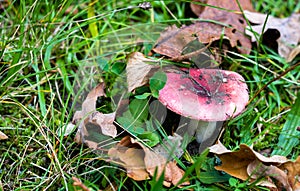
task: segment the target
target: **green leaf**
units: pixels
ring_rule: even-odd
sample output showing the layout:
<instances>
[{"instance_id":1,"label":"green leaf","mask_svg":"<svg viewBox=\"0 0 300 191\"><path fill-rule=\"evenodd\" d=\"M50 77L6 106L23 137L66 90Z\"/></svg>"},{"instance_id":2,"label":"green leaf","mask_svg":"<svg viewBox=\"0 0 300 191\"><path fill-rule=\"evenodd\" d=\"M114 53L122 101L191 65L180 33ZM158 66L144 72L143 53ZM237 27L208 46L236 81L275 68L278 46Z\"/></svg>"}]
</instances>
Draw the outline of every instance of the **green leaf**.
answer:
<instances>
[{"instance_id":1,"label":"green leaf","mask_svg":"<svg viewBox=\"0 0 300 191\"><path fill-rule=\"evenodd\" d=\"M113 64L111 69L111 73L112 72L115 74L120 75L124 70L126 66L126 64L122 62L117 62Z\"/></svg>"},{"instance_id":2,"label":"green leaf","mask_svg":"<svg viewBox=\"0 0 300 191\"><path fill-rule=\"evenodd\" d=\"M230 186L236 187L239 183L239 181L238 180L234 178L230 178L229 181Z\"/></svg>"},{"instance_id":3,"label":"green leaf","mask_svg":"<svg viewBox=\"0 0 300 191\"><path fill-rule=\"evenodd\" d=\"M279 136L278 147L273 150L272 155L280 155L285 156L289 155L292 151L293 148L299 144L300 131L296 130L300 125L300 93L298 93L297 98L294 105L292 107L288 114L287 118L285 122L282 130Z\"/></svg>"},{"instance_id":4,"label":"green leaf","mask_svg":"<svg viewBox=\"0 0 300 191\"><path fill-rule=\"evenodd\" d=\"M148 98L151 94L152 93L144 93L141 95L136 95L135 98L138 99L144 99Z\"/></svg>"},{"instance_id":5,"label":"green leaf","mask_svg":"<svg viewBox=\"0 0 300 191\"><path fill-rule=\"evenodd\" d=\"M129 110L125 112L124 112L122 117L117 117L117 122L121 124L120 125L126 129L123 129L134 135L136 135L141 134L145 132L144 128L141 127L143 127L143 123L134 119L132 115Z\"/></svg>"},{"instance_id":6,"label":"green leaf","mask_svg":"<svg viewBox=\"0 0 300 191\"><path fill-rule=\"evenodd\" d=\"M100 59L97 59L97 62L99 63L99 67L102 68L100 69L106 72L109 70L109 64L107 60L102 58L98 58Z\"/></svg>"},{"instance_id":7,"label":"green leaf","mask_svg":"<svg viewBox=\"0 0 300 191\"><path fill-rule=\"evenodd\" d=\"M152 147L158 144L160 139L159 140L159 136L155 133L151 132L145 132L137 136L141 139L143 139L143 140L148 146Z\"/></svg>"},{"instance_id":8,"label":"green leaf","mask_svg":"<svg viewBox=\"0 0 300 191\"><path fill-rule=\"evenodd\" d=\"M199 178L202 183L209 184L220 182L227 182L230 178L231 176L227 174L221 175L223 174L221 174L217 171L215 170L211 170L213 171L202 172L200 173Z\"/></svg>"},{"instance_id":9,"label":"green leaf","mask_svg":"<svg viewBox=\"0 0 300 191\"><path fill-rule=\"evenodd\" d=\"M147 119L149 111L148 100L143 99L134 99L130 102L129 107L129 109L134 119L141 121L143 121Z\"/></svg>"},{"instance_id":10,"label":"green leaf","mask_svg":"<svg viewBox=\"0 0 300 191\"><path fill-rule=\"evenodd\" d=\"M160 71L156 72L150 79L149 83L150 85L150 89L152 93L153 97L158 98L159 94L158 96L159 89L160 91L165 85L167 80L167 76L164 72Z\"/></svg>"}]
</instances>

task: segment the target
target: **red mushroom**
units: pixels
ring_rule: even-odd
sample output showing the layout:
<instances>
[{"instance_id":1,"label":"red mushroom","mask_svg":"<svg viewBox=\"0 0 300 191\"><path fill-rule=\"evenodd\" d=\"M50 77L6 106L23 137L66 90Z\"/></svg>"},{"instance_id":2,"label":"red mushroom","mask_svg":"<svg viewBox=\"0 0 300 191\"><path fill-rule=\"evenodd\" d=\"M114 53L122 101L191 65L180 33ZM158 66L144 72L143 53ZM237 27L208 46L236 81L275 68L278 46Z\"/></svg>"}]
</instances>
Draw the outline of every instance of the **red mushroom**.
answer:
<instances>
[{"instance_id":1,"label":"red mushroom","mask_svg":"<svg viewBox=\"0 0 300 191\"><path fill-rule=\"evenodd\" d=\"M224 121L239 114L244 110L249 98L247 86L243 77L237 73L230 71L215 69L191 69L187 70L179 70L167 71L167 81L163 89L160 90L159 95L159 101L169 109L174 112L183 116L194 120L194 125L196 120L198 125L197 128L196 135L198 142L202 142L201 137L204 137L198 133L203 133L203 126L211 128L212 125L207 122L211 122ZM198 129L200 125L202 129Z\"/></svg>"}]
</instances>

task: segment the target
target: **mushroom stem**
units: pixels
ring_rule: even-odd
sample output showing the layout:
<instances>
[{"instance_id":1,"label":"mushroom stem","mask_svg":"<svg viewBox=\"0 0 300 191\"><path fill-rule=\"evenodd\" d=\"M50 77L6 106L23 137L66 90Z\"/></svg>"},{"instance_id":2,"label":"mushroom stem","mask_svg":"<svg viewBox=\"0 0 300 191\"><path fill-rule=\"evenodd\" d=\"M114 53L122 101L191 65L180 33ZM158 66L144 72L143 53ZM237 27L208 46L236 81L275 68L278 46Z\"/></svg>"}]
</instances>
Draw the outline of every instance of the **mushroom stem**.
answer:
<instances>
[{"instance_id":1,"label":"mushroom stem","mask_svg":"<svg viewBox=\"0 0 300 191\"><path fill-rule=\"evenodd\" d=\"M212 136L215 131L217 126L217 122L215 121L211 122L196 120L191 120L190 126L196 126L196 129L195 136L198 143L201 143L207 140Z\"/></svg>"},{"instance_id":2,"label":"mushroom stem","mask_svg":"<svg viewBox=\"0 0 300 191\"><path fill-rule=\"evenodd\" d=\"M190 119L189 123L180 127L176 130L176 133L186 138L188 143L191 142L192 138L195 136L198 143L200 144L199 149L199 153L200 153L208 147L212 145L214 143L218 136L222 126L220 122L214 121L210 122L192 119Z\"/></svg>"}]
</instances>

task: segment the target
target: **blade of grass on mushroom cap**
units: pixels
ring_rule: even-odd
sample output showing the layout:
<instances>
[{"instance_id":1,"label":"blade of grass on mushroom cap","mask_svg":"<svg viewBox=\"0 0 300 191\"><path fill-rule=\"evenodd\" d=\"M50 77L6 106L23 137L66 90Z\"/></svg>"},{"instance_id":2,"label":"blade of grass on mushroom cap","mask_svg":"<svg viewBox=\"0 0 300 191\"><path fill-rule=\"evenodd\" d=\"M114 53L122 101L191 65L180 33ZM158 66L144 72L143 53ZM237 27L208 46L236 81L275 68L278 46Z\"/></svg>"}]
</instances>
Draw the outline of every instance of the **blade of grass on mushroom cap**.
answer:
<instances>
[{"instance_id":1,"label":"blade of grass on mushroom cap","mask_svg":"<svg viewBox=\"0 0 300 191\"><path fill-rule=\"evenodd\" d=\"M285 122L282 130L280 134L278 143L278 147L273 150L272 155L280 155L285 156L289 155L292 151L293 148L298 144L299 144L300 131L297 129L300 125L300 93L298 93L297 98L289 113Z\"/></svg>"}]
</instances>

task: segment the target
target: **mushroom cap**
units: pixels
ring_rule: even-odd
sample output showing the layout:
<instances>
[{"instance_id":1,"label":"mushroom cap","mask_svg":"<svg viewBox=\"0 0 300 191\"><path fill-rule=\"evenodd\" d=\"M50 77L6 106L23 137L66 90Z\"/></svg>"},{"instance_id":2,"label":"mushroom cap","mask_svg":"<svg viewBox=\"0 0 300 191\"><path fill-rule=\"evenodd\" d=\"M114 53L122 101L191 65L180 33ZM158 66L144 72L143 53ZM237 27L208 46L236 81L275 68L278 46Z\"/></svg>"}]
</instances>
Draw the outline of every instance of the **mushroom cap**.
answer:
<instances>
[{"instance_id":1,"label":"mushroom cap","mask_svg":"<svg viewBox=\"0 0 300 191\"><path fill-rule=\"evenodd\" d=\"M241 75L235 72L216 69L189 69L187 70L180 70L171 72L167 72L167 81L163 89L159 90L159 101L169 109L176 113L189 118L205 121L224 121L241 113L244 109L249 99L248 89L244 79Z\"/></svg>"}]
</instances>

